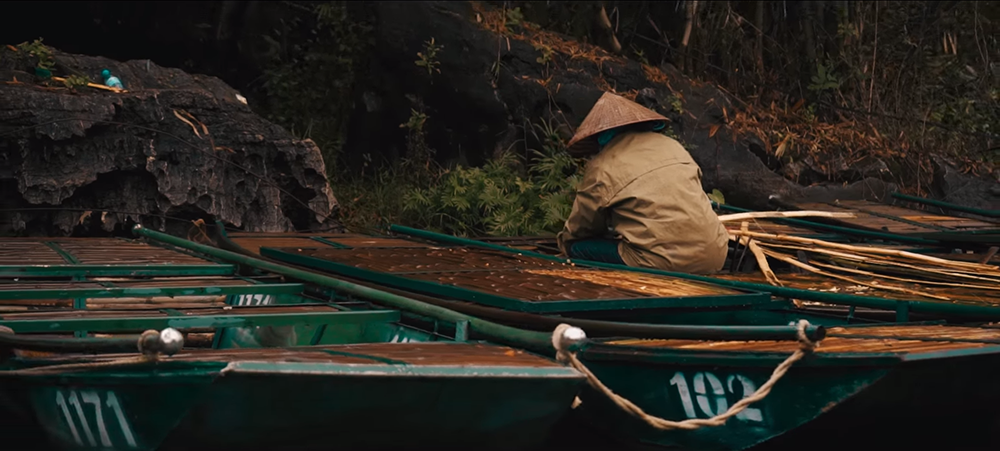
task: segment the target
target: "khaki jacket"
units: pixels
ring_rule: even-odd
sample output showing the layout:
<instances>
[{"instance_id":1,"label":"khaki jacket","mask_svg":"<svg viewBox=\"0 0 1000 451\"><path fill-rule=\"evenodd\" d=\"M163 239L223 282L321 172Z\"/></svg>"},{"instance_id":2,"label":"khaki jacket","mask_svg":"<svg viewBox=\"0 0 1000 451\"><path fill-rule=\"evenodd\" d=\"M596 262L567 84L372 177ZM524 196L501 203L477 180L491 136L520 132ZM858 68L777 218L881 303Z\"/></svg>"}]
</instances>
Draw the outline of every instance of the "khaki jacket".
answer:
<instances>
[{"instance_id":1,"label":"khaki jacket","mask_svg":"<svg viewBox=\"0 0 1000 451\"><path fill-rule=\"evenodd\" d=\"M714 212L701 184L701 170L681 144L675 140L656 132L628 132L615 137L587 165L570 215L557 239L561 251L566 255L568 242L581 239L608 236L609 229L620 238L619 253L626 265L697 274L708 274L719 271L723 267L727 254L728 233Z\"/></svg>"}]
</instances>

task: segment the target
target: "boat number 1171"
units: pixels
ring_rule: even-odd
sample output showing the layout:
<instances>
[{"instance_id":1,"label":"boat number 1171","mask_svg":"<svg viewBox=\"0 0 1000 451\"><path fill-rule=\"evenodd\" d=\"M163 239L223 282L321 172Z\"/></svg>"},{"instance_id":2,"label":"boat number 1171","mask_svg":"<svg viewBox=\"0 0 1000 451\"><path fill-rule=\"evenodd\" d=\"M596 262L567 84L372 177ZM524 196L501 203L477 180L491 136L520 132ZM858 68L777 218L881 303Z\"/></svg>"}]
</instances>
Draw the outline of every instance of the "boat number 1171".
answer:
<instances>
[{"instance_id":1,"label":"boat number 1171","mask_svg":"<svg viewBox=\"0 0 1000 451\"><path fill-rule=\"evenodd\" d=\"M137 447L135 437L120 403L114 392L109 391L102 393L91 390L84 390L78 391L70 389L65 391L56 391L55 402L58 409L61 413L77 446L84 447L96 447L109 448L113 446L110 430L119 429L115 435L116 441L124 439L124 443L115 443L114 447Z\"/></svg>"},{"instance_id":2,"label":"boat number 1171","mask_svg":"<svg viewBox=\"0 0 1000 451\"><path fill-rule=\"evenodd\" d=\"M753 394L758 389L752 380L742 375L731 375L727 377L724 385L720 378L710 372L698 372L692 377L690 385L684 374L677 371L670 380L671 385L676 387L686 415L688 419L700 418L695 409L695 403L701 413L701 418L712 417L726 412L729 408L727 393L734 395L741 394L743 399ZM737 419L752 422L763 422L762 410L750 406L736 415ZM692 400L691 388L693 388L694 396Z\"/></svg>"}]
</instances>

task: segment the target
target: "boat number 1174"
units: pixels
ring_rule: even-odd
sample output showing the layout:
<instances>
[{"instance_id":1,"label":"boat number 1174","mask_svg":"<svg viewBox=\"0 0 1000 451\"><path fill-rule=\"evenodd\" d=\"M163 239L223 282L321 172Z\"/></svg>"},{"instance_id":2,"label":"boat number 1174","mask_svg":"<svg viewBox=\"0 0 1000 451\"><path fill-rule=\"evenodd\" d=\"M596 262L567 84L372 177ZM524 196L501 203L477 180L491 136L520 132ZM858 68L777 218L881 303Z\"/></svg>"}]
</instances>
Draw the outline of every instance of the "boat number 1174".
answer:
<instances>
[{"instance_id":1,"label":"boat number 1174","mask_svg":"<svg viewBox=\"0 0 1000 451\"><path fill-rule=\"evenodd\" d=\"M108 391L102 393L92 390L84 390L78 391L71 389L66 391L60 390L56 392L55 401L58 411L60 411L77 446L84 447L100 447L105 448L126 446L130 448L137 447L135 437L120 403L114 392ZM124 443L112 443L112 438L109 432L118 429L115 435L115 441L124 440Z\"/></svg>"},{"instance_id":2,"label":"boat number 1174","mask_svg":"<svg viewBox=\"0 0 1000 451\"><path fill-rule=\"evenodd\" d=\"M727 393L734 395L740 394L742 398L750 397L757 389L753 381L742 375L731 375L726 378L724 385L722 379L710 372L697 372L690 380L690 385L685 375L681 372L676 372L670 380L671 385L676 387L686 415L688 419L712 417L726 412L729 408ZM736 415L736 419L752 422L763 422L762 410L750 406ZM695 404L702 415L696 413Z\"/></svg>"}]
</instances>

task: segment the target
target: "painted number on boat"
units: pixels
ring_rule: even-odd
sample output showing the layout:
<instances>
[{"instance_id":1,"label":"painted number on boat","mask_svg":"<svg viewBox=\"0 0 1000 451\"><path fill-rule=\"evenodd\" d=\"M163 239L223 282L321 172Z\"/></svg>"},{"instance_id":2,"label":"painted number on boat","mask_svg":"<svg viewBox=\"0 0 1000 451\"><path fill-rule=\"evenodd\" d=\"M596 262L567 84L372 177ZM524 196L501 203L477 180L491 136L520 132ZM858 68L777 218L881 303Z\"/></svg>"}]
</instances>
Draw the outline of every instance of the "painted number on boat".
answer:
<instances>
[{"instance_id":1,"label":"painted number on boat","mask_svg":"<svg viewBox=\"0 0 1000 451\"><path fill-rule=\"evenodd\" d=\"M692 376L690 386L685 375L681 372L676 372L670 380L671 386L676 386L683 408L688 419L712 417L726 412L730 406L727 398L727 394L735 396L739 394L743 398L749 397L758 389L753 381L742 375L730 375L723 380L710 372L698 372ZM750 422L763 422L763 412L758 408L750 406L736 415L737 419Z\"/></svg>"},{"instance_id":2,"label":"painted number on boat","mask_svg":"<svg viewBox=\"0 0 1000 451\"><path fill-rule=\"evenodd\" d=\"M137 444L133 432L115 392L107 391L102 394L93 390L78 390L69 389L56 391L55 402L65 421L73 438L78 446L100 447L105 448L126 446L130 448L136 448ZM114 444L112 440L112 433L116 439Z\"/></svg>"},{"instance_id":3,"label":"painted number on boat","mask_svg":"<svg viewBox=\"0 0 1000 451\"><path fill-rule=\"evenodd\" d=\"M248 306L269 305L273 303L273 297L270 295L264 295L258 294L252 295L246 294L236 295L235 305L240 306Z\"/></svg>"},{"instance_id":4,"label":"painted number on boat","mask_svg":"<svg viewBox=\"0 0 1000 451\"><path fill-rule=\"evenodd\" d=\"M407 343L413 341L402 333L402 330L397 330L390 340L390 343Z\"/></svg>"}]
</instances>

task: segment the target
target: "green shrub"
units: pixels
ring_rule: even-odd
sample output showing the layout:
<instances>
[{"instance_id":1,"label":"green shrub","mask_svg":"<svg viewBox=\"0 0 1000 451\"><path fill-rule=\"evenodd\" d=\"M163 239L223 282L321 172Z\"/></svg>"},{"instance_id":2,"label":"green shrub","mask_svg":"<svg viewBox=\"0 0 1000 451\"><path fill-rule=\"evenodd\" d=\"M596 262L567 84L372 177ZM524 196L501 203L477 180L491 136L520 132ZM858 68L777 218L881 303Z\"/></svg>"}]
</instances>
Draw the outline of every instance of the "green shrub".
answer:
<instances>
[{"instance_id":1,"label":"green shrub","mask_svg":"<svg viewBox=\"0 0 1000 451\"><path fill-rule=\"evenodd\" d=\"M530 162L508 151L493 159L481 168L458 167L441 173L437 182L428 187L414 187L404 195L405 219L410 225L462 236L497 236L534 235L559 232L571 210L575 187L581 175L582 162L568 155L561 140L550 123L544 122L534 128L541 134L542 150L531 150Z\"/></svg>"}]
</instances>

